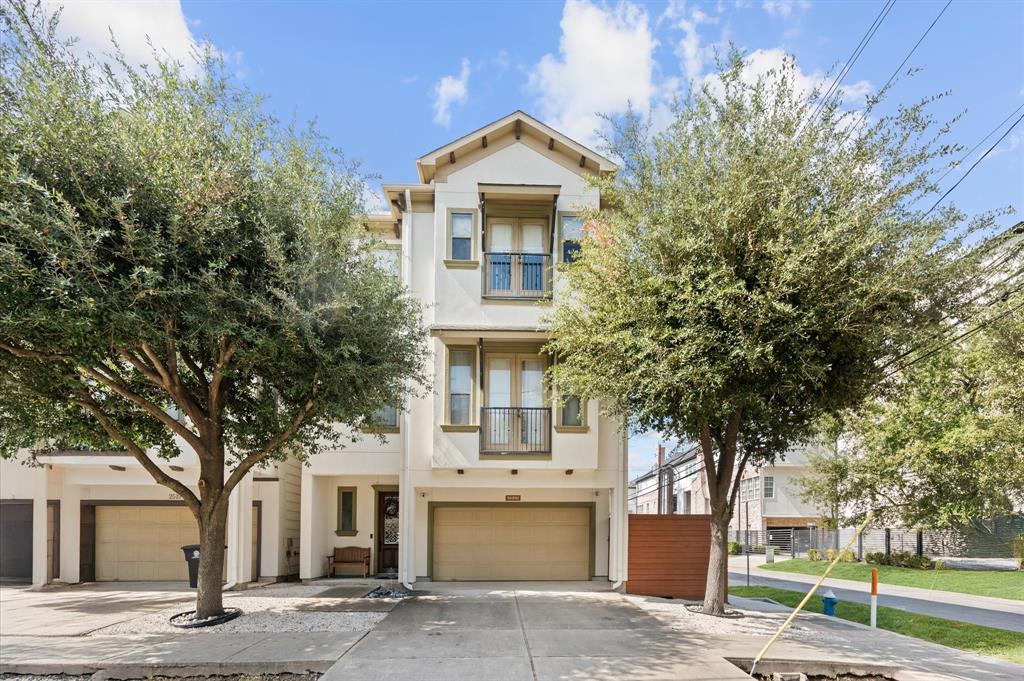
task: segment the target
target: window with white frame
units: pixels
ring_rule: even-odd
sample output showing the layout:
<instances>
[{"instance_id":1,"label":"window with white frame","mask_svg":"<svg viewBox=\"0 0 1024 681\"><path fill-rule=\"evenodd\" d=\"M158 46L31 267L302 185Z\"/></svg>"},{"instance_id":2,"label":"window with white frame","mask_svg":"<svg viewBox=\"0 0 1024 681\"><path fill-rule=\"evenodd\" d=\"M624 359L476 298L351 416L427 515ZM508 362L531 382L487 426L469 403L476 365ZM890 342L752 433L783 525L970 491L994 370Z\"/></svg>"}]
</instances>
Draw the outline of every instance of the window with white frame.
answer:
<instances>
[{"instance_id":1,"label":"window with white frame","mask_svg":"<svg viewBox=\"0 0 1024 681\"><path fill-rule=\"evenodd\" d=\"M763 490L765 499L775 499L775 489L774 476L764 476L764 481Z\"/></svg>"},{"instance_id":2,"label":"window with white frame","mask_svg":"<svg viewBox=\"0 0 1024 681\"><path fill-rule=\"evenodd\" d=\"M370 422L372 427L383 429L398 429L399 425L398 420L398 410L396 406L386 405L375 410L371 416Z\"/></svg>"},{"instance_id":3,"label":"window with white frame","mask_svg":"<svg viewBox=\"0 0 1024 681\"><path fill-rule=\"evenodd\" d=\"M740 483L740 502L742 503L760 498L760 476L742 479Z\"/></svg>"},{"instance_id":4,"label":"window with white frame","mask_svg":"<svg viewBox=\"0 0 1024 681\"><path fill-rule=\"evenodd\" d=\"M448 383L448 423L455 425L466 425L472 423L472 401L473 379L475 364L475 350L471 348L449 348Z\"/></svg>"},{"instance_id":5,"label":"window with white frame","mask_svg":"<svg viewBox=\"0 0 1024 681\"><path fill-rule=\"evenodd\" d=\"M449 254L450 260L461 261L471 261L473 257L473 236L474 214L470 211L462 212L452 211L450 215L449 233L450 233Z\"/></svg>"}]
</instances>

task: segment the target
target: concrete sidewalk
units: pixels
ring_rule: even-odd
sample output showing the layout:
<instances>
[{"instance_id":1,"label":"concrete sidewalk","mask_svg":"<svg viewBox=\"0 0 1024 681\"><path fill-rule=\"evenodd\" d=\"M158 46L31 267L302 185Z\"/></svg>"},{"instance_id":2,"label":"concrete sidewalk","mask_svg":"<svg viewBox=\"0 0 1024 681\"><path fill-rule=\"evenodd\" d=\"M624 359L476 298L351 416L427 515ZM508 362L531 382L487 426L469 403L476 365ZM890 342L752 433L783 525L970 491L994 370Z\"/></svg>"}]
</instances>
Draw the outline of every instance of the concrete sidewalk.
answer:
<instances>
[{"instance_id":1,"label":"concrete sidewalk","mask_svg":"<svg viewBox=\"0 0 1024 681\"><path fill-rule=\"evenodd\" d=\"M177 675L203 676L242 673L300 673L325 671L354 644L365 635L365 631L340 632L265 633L184 635L170 634L141 636L45 637L3 636L0 640L0 674L91 674L102 669L108 678L146 678L156 668L175 671Z\"/></svg>"},{"instance_id":2,"label":"concrete sidewalk","mask_svg":"<svg viewBox=\"0 0 1024 681\"><path fill-rule=\"evenodd\" d=\"M973 624L1024 632L1024 601L1018 601L879 583L879 605ZM765 557L751 555L750 560L750 585L804 591L819 579L812 575L760 569ZM831 588L840 600L861 603L870 603L870 584L850 580L827 578L822 588ZM730 585L746 586L746 556L730 557L729 568Z\"/></svg>"}]
</instances>

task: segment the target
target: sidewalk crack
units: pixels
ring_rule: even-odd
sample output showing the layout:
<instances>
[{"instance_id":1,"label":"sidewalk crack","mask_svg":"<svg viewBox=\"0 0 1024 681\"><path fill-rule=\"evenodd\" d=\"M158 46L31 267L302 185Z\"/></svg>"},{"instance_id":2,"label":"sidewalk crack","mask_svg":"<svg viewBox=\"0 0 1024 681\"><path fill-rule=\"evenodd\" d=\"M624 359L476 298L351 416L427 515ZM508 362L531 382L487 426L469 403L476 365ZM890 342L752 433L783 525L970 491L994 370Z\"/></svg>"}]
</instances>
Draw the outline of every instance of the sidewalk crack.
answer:
<instances>
[{"instance_id":1,"label":"sidewalk crack","mask_svg":"<svg viewBox=\"0 0 1024 681\"><path fill-rule=\"evenodd\" d=\"M526 633L525 626L518 600L518 595L517 591L513 591L514 600L516 608L517 616L527 652L530 666L531 675L534 681L537 681L537 675L534 662L534 659L528 638Z\"/></svg>"}]
</instances>

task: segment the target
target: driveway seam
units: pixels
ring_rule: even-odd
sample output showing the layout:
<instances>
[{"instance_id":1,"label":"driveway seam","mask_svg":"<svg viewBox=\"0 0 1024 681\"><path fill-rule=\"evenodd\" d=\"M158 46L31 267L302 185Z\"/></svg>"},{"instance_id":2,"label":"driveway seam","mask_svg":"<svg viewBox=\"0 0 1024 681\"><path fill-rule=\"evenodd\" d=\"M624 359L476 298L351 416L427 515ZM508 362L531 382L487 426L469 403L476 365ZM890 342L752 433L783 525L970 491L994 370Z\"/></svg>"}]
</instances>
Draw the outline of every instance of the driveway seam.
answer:
<instances>
[{"instance_id":1,"label":"driveway seam","mask_svg":"<svg viewBox=\"0 0 1024 681\"><path fill-rule=\"evenodd\" d=\"M526 631L518 600L518 592L513 590L513 595L515 603L517 615L524 641L524 643L528 656L531 674L534 681L537 681L537 675L535 667L534 660L528 637Z\"/></svg>"}]
</instances>

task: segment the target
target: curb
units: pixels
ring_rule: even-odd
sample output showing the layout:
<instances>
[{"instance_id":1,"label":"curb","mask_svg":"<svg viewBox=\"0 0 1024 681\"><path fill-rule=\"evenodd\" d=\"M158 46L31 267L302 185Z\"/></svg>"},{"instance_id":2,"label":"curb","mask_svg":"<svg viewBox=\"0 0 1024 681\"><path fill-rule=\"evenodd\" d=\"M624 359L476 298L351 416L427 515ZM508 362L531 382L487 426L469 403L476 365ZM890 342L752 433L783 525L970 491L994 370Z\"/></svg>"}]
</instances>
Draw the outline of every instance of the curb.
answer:
<instances>
[{"instance_id":1,"label":"curb","mask_svg":"<svg viewBox=\"0 0 1024 681\"><path fill-rule=\"evenodd\" d=\"M288 674L325 673L337 660L321 660L316 661L264 662L224 662L165 664L112 663L108 664L62 663L13 663L0 665L0 674L47 676L58 675L91 675L91 681L146 679L154 676L185 677L227 676L241 674Z\"/></svg>"}]
</instances>

